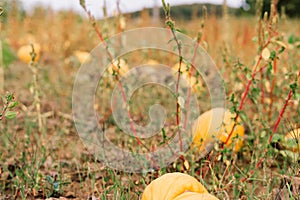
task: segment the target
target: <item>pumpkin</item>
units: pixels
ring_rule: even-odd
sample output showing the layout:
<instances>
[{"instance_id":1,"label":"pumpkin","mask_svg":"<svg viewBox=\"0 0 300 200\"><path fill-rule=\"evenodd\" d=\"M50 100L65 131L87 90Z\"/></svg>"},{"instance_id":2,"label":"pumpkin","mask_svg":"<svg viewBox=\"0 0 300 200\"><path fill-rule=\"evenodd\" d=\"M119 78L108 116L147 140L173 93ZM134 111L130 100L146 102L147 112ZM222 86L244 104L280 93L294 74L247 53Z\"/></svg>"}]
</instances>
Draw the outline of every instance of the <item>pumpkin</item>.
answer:
<instances>
[{"instance_id":1,"label":"pumpkin","mask_svg":"<svg viewBox=\"0 0 300 200\"><path fill-rule=\"evenodd\" d=\"M193 192L186 192L182 193L182 194L178 196L174 199L172 200L217 200L219 199L214 196L208 193L203 193L201 194Z\"/></svg>"},{"instance_id":2,"label":"pumpkin","mask_svg":"<svg viewBox=\"0 0 300 200\"><path fill-rule=\"evenodd\" d=\"M151 59L147 60L146 64L149 65L159 65L159 62L155 60Z\"/></svg>"},{"instance_id":3,"label":"pumpkin","mask_svg":"<svg viewBox=\"0 0 300 200\"><path fill-rule=\"evenodd\" d=\"M38 43L35 43L31 45L27 45L21 46L18 50L17 55L20 61L21 61L28 64L30 63L32 58L31 58L32 46L33 45L35 53L36 53L36 56L34 61L35 63L38 62L38 61L40 57L41 47Z\"/></svg>"},{"instance_id":4,"label":"pumpkin","mask_svg":"<svg viewBox=\"0 0 300 200\"><path fill-rule=\"evenodd\" d=\"M283 147L287 150L294 152L300 152L300 128L292 130L290 132L286 134L284 138L284 142L282 142Z\"/></svg>"},{"instance_id":5,"label":"pumpkin","mask_svg":"<svg viewBox=\"0 0 300 200\"><path fill-rule=\"evenodd\" d=\"M183 173L174 172L176 173L168 173L156 179L149 184L144 191L142 196L142 200L173 200L177 198L184 193L189 193L191 192L199 194L208 193L206 189L198 180L191 176Z\"/></svg>"},{"instance_id":6,"label":"pumpkin","mask_svg":"<svg viewBox=\"0 0 300 200\"><path fill-rule=\"evenodd\" d=\"M197 147L199 151L203 152L208 149L206 147L216 140L218 140L225 143L234 125L234 120L235 114L233 114L229 111L222 108L215 108L208 111L199 116L195 122L192 130L193 138L192 147ZM238 117L237 121L237 125L235 127L231 136L226 144L229 148L233 146L233 151L238 152L243 145L244 129L243 125L240 125L240 120ZM223 122L220 127L219 123L222 119Z\"/></svg>"},{"instance_id":7,"label":"pumpkin","mask_svg":"<svg viewBox=\"0 0 300 200\"><path fill-rule=\"evenodd\" d=\"M198 78L198 83L196 77L196 69L194 69L194 75L190 73L192 72L191 67L190 65L188 69L188 65L183 62L181 64L181 73L182 71L181 77L187 81L188 85L192 88L194 92L198 91L199 93L199 90L197 86L202 85L201 81ZM178 72L179 64L180 63L176 63L173 67L173 71L174 69L177 73Z\"/></svg>"},{"instance_id":8,"label":"pumpkin","mask_svg":"<svg viewBox=\"0 0 300 200\"><path fill-rule=\"evenodd\" d=\"M74 55L81 64L83 63L87 63L91 62L91 56L88 52L82 51L74 51L73 53Z\"/></svg>"},{"instance_id":9,"label":"pumpkin","mask_svg":"<svg viewBox=\"0 0 300 200\"><path fill-rule=\"evenodd\" d=\"M117 59L119 60L115 60L113 63L113 66L111 63L108 67L108 69L107 69L109 74L112 75L113 73L113 68L116 71L119 67L119 71L118 72L120 76L122 76L129 71L129 68L125 60L123 59Z\"/></svg>"}]
</instances>

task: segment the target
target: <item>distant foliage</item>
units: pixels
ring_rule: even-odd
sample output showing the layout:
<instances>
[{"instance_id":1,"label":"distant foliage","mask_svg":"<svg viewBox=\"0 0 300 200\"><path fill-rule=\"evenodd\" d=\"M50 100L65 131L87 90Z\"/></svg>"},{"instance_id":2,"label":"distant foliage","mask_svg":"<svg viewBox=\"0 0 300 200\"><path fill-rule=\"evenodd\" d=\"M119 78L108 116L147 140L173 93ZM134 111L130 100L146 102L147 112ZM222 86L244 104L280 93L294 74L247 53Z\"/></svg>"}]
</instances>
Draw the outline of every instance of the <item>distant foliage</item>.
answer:
<instances>
[{"instance_id":1,"label":"distant foliage","mask_svg":"<svg viewBox=\"0 0 300 200\"><path fill-rule=\"evenodd\" d=\"M16 60L16 57L7 43L3 42L2 45L2 46L3 62L6 67L8 67L12 62Z\"/></svg>"},{"instance_id":2,"label":"distant foliage","mask_svg":"<svg viewBox=\"0 0 300 200\"><path fill-rule=\"evenodd\" d=\"M278 0L277 8L279 13L281 14L283 6L287 16L292 17L300 17L300 11L299 13L300 5L300 1L298 0ZM250 7L250 8L249 12L253 14L255 13L255 8L256 0L246 0L246 2ZM270 11L270 8L271 0L263 0L263 14L266 10L269 14Z\"/></svg>"}]
</instances>

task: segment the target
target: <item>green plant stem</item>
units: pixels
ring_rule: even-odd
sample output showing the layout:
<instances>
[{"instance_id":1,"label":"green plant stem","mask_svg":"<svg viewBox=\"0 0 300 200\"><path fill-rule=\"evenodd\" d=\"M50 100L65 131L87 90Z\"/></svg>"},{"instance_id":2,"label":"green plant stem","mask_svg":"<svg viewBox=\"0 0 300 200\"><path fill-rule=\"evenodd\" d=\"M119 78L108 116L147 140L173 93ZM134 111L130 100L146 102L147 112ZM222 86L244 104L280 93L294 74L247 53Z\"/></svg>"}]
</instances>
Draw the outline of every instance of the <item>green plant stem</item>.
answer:
<instances>
[{"instance_id":1,"label":"green plant stem","mask_svg":"<svg viewBox=\"0 0 300 200\"><path fill-rule=\"evenodd\" d=\"M124 102L127 106L125 106L129 108L124 88L122 83L119 78L118 74L119 72L119 68L116 66L115 65L113 61L113 57L112 55L107 48L108 46L103 37L100 31L96 25L96 23L93 17L89 11L87 10L85 6L82 6L84 10L88 16L89 19L92 23L92 25L97 35L100 40L104 45L106 50L106 52L112 65L112 66L117 73L117 76L115 76L117 82L121 90L122 97ZM129 119L131 130L132 130L138 145L141 145L149 151L148 147L144 144L141 141L137 136L136 130L129 110L127 110L127 114Z\"/></svg>"},{"instance_id":2,"label":"green plant stem","mask_svg":"<svg viewBox=\"0 0 300 200\"><path fill-rule=\"evenodd\" d=\"M41 106L40 93L38 81L38 67L36 63L35 64L36 55L33 44L32 46L31 44L32 50L31 54L30 52L31 57L31 61L29 65L30 70L31 68L33 79L33 92L34 102L37 114L38 127L38 131L41 132L43 127L43 124L41 110Z\"/></svg>"},{"instance_id":3,"label":"green plant stem","mask_svg":"<svg viewBox=\"0 0 300 200\"><path fill-rule=\"evenodd\" d=\"M271 84L270 99L270 104L269 108L268 117L269 123L271 120L272 114L272 110L274 99L273 94L274 96L274 91L276 83L277 66L277 57L275 57L273 62L274 76L274 77Z\"/></svg>"},{"instance_id":4,"label":"green plant stem","mask_svg":"<svg viewBox=\"0 0 300 200\"><path fill-rule=\"evenodd\" d=\"M176 86L176 109L176 124L178 128L178 134L180 146L180 151L184 150L183 149L183 146L181 137L180 124L180 105L178 101L179 95L179 87L181 74L182 60L183 62L182 51L182 47L179 40L178 39L176 33L175 24L170 15L170 8L169 4L166 4L164 0L162 0L162 3L164 8L166 20L166 24L171 31L172 35L178 49L179 63L178 69L177 72L178 72Z\"/></svg>"}]
</instances>

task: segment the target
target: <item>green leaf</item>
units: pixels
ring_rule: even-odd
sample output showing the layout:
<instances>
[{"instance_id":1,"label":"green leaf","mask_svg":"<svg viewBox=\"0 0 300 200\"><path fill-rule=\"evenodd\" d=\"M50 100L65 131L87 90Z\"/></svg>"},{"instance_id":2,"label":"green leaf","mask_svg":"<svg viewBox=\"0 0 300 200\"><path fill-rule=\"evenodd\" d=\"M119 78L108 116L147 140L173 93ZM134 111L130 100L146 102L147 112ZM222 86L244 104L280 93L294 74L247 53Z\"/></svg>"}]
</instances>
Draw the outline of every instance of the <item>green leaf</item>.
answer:
<instances>
[{"instance_id":1,"label":"green leaf","mask_svg":"<svg viewBox=\"0 0 300 200\"><path fill-rule=\"evenodd\" d=\"M5 118L8 119L13 119L17 116L18 112L14 111L9 111L5 113Z\"/></svg>"},{"instance_id":2,"label":"green leaf","mask_svg":"<svg viewBox=\"0 0 300 200\"><path fill-rule=\"evenodd\" d=\"M274 134L272 138L272 143L275 143L280 141L284 141L284 136L280 134Z\"/></svg>"},{"instance_id":3,"label":"green leaf","mask_svg":"<svg viewBox=\"0 0 300 200\"><path fill-rule=\"evenodd\" d=\"M293 44L294 41L293 38L295 36L291 35L290 35L288 39L288 43L291 44Z\"/></svg>"},{"instance_id":4,"label":"green leaf","mask_svg":"<svg viewBox=\"0 0 300 200\"><path fill-rule=\"evenodd\" d=\"M12 109L16 107L18 104L18 102L11 102L8 107L8 108Z\"/></svg>"},{"instance_id":5,"label":"green leaf","mask_svg":"<svg viewBox=\"0 0 300 200\"><path fill-rule=\"evenodd\" d=\"M59 185L61 185L57 182L54 182L53 185L55 191L58 191L59 189Z\"/></svg>"},{"instance_id":6,"label":"green leaf","mask_svg":"<svg viewBox=\"0 0 300 200\"><path fill-rule=\"evenodd\" d=\"M242 120L242 121L246 121L247 120L247 116L245 112L244 111L240 111L239 114L239 115Z\"/></svg>"},{"instance_id":7,"label":"green leaf","mask_svg":"<svg viewBox=\"0 0 300 200\"><path fill-rule=\"evenodd\" d=\"M274 60L276 57L276 51L272 51L270 56L271 60Z\"/></svg>"},{"instance_id":8,"label":"green leaf","mask_svg":"<svg viewBox=\"0 0 300 200\"><path fill-rule=\"evenodd\" d=\"M176 28L176 31L180 33L186 34L188 32L186 30L182 29L180 29Z\"/></svg>"},{"instance_id":9,"label":"green leaf","mask_svg":"<svg viewBox=\"0 0 300 200\"><path fill-rule=\"evenodd\" d=\"M269 61L267 71L269 75L271 73L273 68L272 63L271 64Z\"/></svg>"},{"instance_id":10,"label":"green leaf","mask_svg":"<svg viewBox=\"0 0 300 200\"><path fill-rule=\"evenodd\" d=\"M9 102L13 100L14 98L13 94L11 93L7 93L5 96L6 101Z\"/></svg>"},{"instance_id":11,"label":"green leaf","mask_svg":"<svg viewBox=\"0 0 300 200\"><path fill-rule=\"evenodd\" d=\"M297 85L297 83L294 83L290 85L290 87L294 95L296 93Z\"/></svg>"},{"instance_id":12,"label":"green leaf","mask_svg":"<svg viewBox=\"0 0 300 200\"><path fill-rule=\"evenodd\" d=\"M281 48L278 53L280 54L284 52L285 51L285 47L281 47Z\"/></svg>"},{"instance_id":13,"label":"green leaf","mask_svg":"<svg viewBox=\"0 0 300 200\"><path fill-rule=\"evenodd\" d=\"M47 174L46 179L49 183L53 183L54 181L52 177L48 175Z\"/></svg>"},{"instance_id":14,"label":"green leaf","mask_svg":"<svg viewBox=\"0 0 300 200\"><path fill-rule=\"evenodd\" d=\"M294 44L296 42L300 41L300 39L299 38L294 36L295 35L290 35L288 39L288 43L290 44Z\"/></svg>"}]
</instances>

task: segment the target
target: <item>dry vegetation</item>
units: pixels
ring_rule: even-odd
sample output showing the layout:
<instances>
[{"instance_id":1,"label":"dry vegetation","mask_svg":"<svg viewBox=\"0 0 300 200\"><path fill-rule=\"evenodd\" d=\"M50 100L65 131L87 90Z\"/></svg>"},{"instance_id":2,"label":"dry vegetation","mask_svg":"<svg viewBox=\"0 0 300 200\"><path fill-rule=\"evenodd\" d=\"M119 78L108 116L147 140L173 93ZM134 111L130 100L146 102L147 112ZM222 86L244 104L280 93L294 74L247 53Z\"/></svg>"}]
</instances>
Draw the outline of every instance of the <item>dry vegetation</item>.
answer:
<instances>
[{"instance_id":1,"label":"dry vegetation","mask_svg":"<svg viewBox=\"0 0 300 200\"><path fill-rule=\"evenodd\" d=\"M5 91L13 92L15 99L19 103L16 108L18 115L13 120L2 119L0 126L0 199L70 198L85 199L138 199L147 184L164 173L176 171L188 173L202 182L211 193L221 199L300 199L300 182L299 159L300 151L293 152L282 148L280 138L291 130L300 127L299 85L300 51L300 25L298 19L286 19L274 14L258 22L257 17L238 17L228 16L221 18L208 15L201 29L202 18L196 18L190 21L176 21L176 26L189 36L195 38L200 31L202 35L200 42L215 62L223 76L226 89L227 107L233 111L238 112L247 129L243 149L237 153L228 148L222 148L222 144L216 145L213 151L205 158L198 160L189 155L166 167L150 173L140 174L127 173L107 168L85 149L76 131L72 117L72 95L73 83L80 64L73 51L89 51L99 44L100 40L89 20L70 11L57 13L37 7L32 15L23 15L16 9L8 14L8 21L2 25L1 39L15 54L22 45L33 43L41 44L42 50L38 66L38 86L33 87L32 70L18 59L5 68ZM105 110L110 93L109 86L105 85L108 90L97 94L97 109L107 115L100 125L110 133L110 138L118 145L130 147L138 147L137 142L130 137L124 139L122 133L114 124L112 116ZM176 101L170 94L161 94L159 88L147 88L153 92L150 97L146 92L143 97L134 96L135 106L131 109L135 120L141 124L146 124L148 119L145 115L149 106L160 101L153 101L153 95L158 98L162 95L170 99L169 110L173 110L169 117L174 120ZM167 55L163 52L148 50L124 56L128 63L137 64L146 62L151 59L172 66L178 62L178 57ZM98 21L96 25L104 36L108 37L120 31L118 17L113 17L106 20ZM144 13L140 19L133 19L128 15L124 15L126 22L126 30L153 25L165 28L164 20L159 24L153 24ZM35 100L32 91L36 88L39 92L43 128L39 132ZM238 110L250 79L252 80L242 109ZM165 141L158 137L149 142L148 146L152 147ZM171 138L175 122L170 122L166 135ZM274 127L285 105L287 105L278 127L274 132ZM197 94L200 101L206 98L205 92ZM202 111L208 110L209 105L205 103L200 105ZM270 56L264 54L261 47L269 48ZM253 68L257 62L259 67L251 79ZM288 102L285 102L291 89L293 94ZM267 141L272 134L272 142Z\"/></svg>"}]
</instances>

